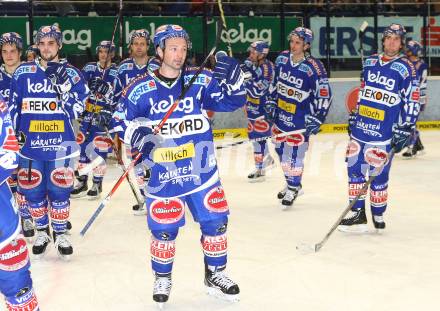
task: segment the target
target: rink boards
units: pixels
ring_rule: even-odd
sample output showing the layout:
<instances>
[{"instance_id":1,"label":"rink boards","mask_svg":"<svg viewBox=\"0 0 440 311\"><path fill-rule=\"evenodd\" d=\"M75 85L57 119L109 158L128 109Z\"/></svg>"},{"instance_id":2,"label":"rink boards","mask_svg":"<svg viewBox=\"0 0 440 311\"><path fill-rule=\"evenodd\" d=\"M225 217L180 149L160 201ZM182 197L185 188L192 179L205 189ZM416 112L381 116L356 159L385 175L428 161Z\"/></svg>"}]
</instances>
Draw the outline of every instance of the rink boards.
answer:
<instances>
[{"instance_id":1,"label":"rink boards","mask_svg":"<svg viewBox=\"0 0 440 311\"><path fill-rule=\"evenodd\" d=\"M333 94L333 102L327 117L326 122L321 128L322 133L338 133L347 131L348 109L355 104L357 97L357 89L360 83L358 78L332 78L330 82ZM440 77L428 77L427 104L424 112L421 113L418 124L418 128L422 130L440 130L440 104L437 99L440 98ZM233 138L240 138L243 136L233 137L237 135L246 135L247 121L245 113L242 108L232 113L215 113L213 121L214 139L222 139L226 132L231 133Z\"/></svg>"}]
</instances>

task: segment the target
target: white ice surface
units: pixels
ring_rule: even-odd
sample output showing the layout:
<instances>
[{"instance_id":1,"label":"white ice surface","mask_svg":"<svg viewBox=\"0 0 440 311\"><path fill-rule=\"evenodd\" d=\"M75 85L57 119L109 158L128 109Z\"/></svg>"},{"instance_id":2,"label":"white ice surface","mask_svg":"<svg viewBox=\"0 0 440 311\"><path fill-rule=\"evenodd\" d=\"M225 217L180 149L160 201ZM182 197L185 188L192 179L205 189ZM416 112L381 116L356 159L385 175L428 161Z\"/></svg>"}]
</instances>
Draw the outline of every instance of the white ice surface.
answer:
<instances>
[{"instance_id":1,"label":"white ice surface","mask_svg":"<svg viewBox=\"0 0 440 311\"><path fill-rule=\"evenodd\" d=\"M395 158L391 172L389 192L389 207L385 217L387 228L384 234L349 235L336 231L319 253L305 255L300 253L294 248L302 242L317 243L324 235L347 205L347 186L344 156L347 136L343 134L321 134L313 138L308 154L303 181L304 195L298 198L291 210L282 212L275 194L284 187L281 169L278 163L263 183L250 184L246 180L253 161L250 144L224 149L218 154L220 171L231 211L228 233L229 253L228 273L241 287L241 301L233 304L217 300L205 294L203 283L203 259L199 241L200 235L198 226L187 212L187 223L178 236L176 260L174 264L172 293L165 310L356 310L437 310L440 283L440 131L421 132L427 154L412 160L402 160L401 155ZM46 257L39 261L32 259L32 275L42 311L79 310L156 310L151 297L153 280L149 258L149 235L145 217L133 216L131 210L134 199L125 181L85 237L79 237L79 231L97 207L99 202L82 199L72 200L71 219L73 224L72 237L74 255L70 263L58 259L52 244ZM108 192L121 172L113 165L104 179L104 193Z\"/></svg>"}]
</instances>

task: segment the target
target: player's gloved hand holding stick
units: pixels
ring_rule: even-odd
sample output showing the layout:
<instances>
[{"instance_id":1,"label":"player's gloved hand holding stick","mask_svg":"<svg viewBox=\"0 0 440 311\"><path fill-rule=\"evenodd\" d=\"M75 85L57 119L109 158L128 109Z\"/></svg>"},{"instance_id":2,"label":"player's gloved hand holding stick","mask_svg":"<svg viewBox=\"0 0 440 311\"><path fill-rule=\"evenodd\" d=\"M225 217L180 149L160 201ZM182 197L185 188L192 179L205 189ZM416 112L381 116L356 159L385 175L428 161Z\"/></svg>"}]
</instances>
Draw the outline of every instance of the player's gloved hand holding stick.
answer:
<instances>
[{"instance_id":1,"label":"player's gloved hand holding stick","mask_svg":"<svg viewBox=\"0 0 440 311\"><path fill-rule=\"evenodd\" d=\"M306 115L305 119L306 135L310 136L311 135L316 135L320 130L320 126L322 125L322 121L318 118L312 115Z\"/></svg>"},{"instance_id":2,"label":"player's gloved hand holding stick","mask_svg":"<svg viewBox=\"0 0 440 311\"><path fill-rule=\"evenodd\" d=\"M414 130L414 127L413 127L408 124L404 124L400 125L395 125L393 128L393 136L391 140L391 147L396 151L394 152L398 153L406 146L409 141L409 139Z\"/></svg>"},{"instance_id":3,"label":"player's gloved hand holding stick","mask_svg":"<svg viewBox=\"0 0 440 311\"><path fill-rule=\"evenodd\" d=\"M71 90L72 85L70 81L68 73L64 65L60 63L56 62L48 62L47 67L45 73L52 84L55 90L59 95L63 95Z\"/></svg>"}]
</instances>

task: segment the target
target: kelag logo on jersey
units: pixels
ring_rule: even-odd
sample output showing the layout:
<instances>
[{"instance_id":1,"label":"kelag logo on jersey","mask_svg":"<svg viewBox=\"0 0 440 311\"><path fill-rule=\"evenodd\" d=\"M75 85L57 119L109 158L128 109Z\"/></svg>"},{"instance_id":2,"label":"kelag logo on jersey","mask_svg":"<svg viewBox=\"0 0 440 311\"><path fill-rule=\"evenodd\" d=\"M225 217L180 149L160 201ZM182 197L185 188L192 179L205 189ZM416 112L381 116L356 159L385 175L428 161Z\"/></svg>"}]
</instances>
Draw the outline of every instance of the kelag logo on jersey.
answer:
<instances>
[{"instance_id":1,"label":"kelag logo on jersey","mask_svg":"<svg viewBox=\"0 0 440 311\"><path fill-rule=\"evenodd\" d=\"M280 69L279 78L288 82L295 85L295 87L300 89L303 85L303 80L292 75L291 76L291 72L289 71L286 73L282 71L282 66Z\"/></svg>"},{"instance_id":2,"label":"kelag logo on jersey","mask_svg":"<svg viewBox=\"0 0 440 311\"><path fill-rule=\"evenodd\" d=\"M151 106L150 113L153 114L166 113L173 104L175 100L173 96L174 95L169 95L168 100L164 99L156 103L155 104L152 98L148 98ZM194 109L193 97L186 97L180 101L179 102L175 110L175 111L179 111L187 113L191 113Z\"/></svg>"},{"instance_id":3,"label":"kelag logo on jersey","mask_svg":"<svg viewBox=\"0 0 440 311\"><path fill-rule=\"evenodd\" d=\"M367 81L375 83L385 86L386 89L390 91L394 89L395 85L395 80L390 78L388 78L385 76L381 76L380 70L376 73L369 71L368 70L367 77Z\"/></svg>"},{"instance_id":4,"label":"kelag logo on jersey","mask_svg":"<svg viewBox=\"0 0 440 311\"><path fill-rule=\"evenodd\" d=\"M27 91L29 92L38 94L39 93L56 93L54 92L52 84L51 85L47 79L43 79L43 83L32 83L30 79L28 77L27 79Z\"/></svg>"}]
</instances>

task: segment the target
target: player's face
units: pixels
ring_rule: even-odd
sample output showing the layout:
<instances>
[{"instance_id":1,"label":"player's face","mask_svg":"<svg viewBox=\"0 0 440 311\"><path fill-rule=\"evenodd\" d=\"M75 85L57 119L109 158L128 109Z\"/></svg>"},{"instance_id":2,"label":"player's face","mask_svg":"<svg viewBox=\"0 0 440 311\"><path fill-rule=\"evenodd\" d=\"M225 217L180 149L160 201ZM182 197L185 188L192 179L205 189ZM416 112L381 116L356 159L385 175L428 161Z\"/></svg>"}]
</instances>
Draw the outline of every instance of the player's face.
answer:
<instances>
[{"instance_id":1,"label":"player's face","mask_svg":"<svg viewBox=\"0 0 440 311\"><path fill-rule=\"evenodd\" d=\"M109 49L104 48L100 48L98 51L98 58L99 62L104 64L105 63L110 60L111 60L111 56L108 56L108 50ZM107 56L108 57L110 58L108 60Z\"/></svg>"},{"instance_id":2,"label":"player's face","mask_svg":"<svg viewBox=\"0 0 440 311\"><path fill-rule=\"evenodd\" d=\"M28 52L26 56L26 58L28 62L31 61L35 60L36 56L37 55L33 52Z\"/></svg>"},{"instance_id":3,"label":"player's face","mask_svg":"<svg viewBox=\"0 0 440 311\"><path fill-rule=\"evenodd\" d=\"M185 39L177 37L175 38L171 38L166 40L165 45L165 49L161 56L163 61L164 65L169 67L174 70L180 70L182 67L184 65L187 53L187 43Z\"/></svg>"},{"instance_id":4,"label":"player's face","mask_svg":"<svg viewBox=\"0 0 440 311\"><path fill-rule=\"evenodd\" d=\"M249 60L250 60L255 63L258 61L258 55L257 51L253 48L252 47L249 53Z\"/></svg>"},{"instance_id":5,"label":"player's face","mask_svg":"<svg viewBox=\"0 0 440 311\"><path fill-rule=\"evenodd\" d=\"M38 46L40 53L40 55L43 60L48 62L53 60L58 56L58 52L60 48L60 47L55 39L51 37L45 37L40 40Z\"/></svg>"},{"instance_id":6,"label":"player's face","mask_svg":"<svg viewBox=\"0 0 440 311\"><path fill-rule=\"evenodd\" d=\"M293 55L295 57L302 57L304 56L304 52L306 48L306 44L304 44L304 40L299 37L295 35L296 36L292 36L289 43L290 47L290 51Z\"/></svg>"},{"instance_id":7,"label":"player's face","mask_svg":"<svg viewBox=\"0 0 440 311\"><path fill-rule=\"evenodd\" d=\"M20 61L20 52L17 48L15 44L3 44L1 51L1 55L4 62L6 66L13 67L18 65Z\"/></svg>"},{"instance_id":8,"label":"player's face","mask_svg":"<svg viewBox=\"0 0 440 311\"><path fill-rule=\"evenodd\" d=\"M402 46L401 37L397 35L393 34L392 35L386 36L384 39L384 52L386 56L392 57L397 55L400 51Z\"/></svg>"},{"instance_id":9,"label":"player's face","mask_svg":"<svg viewBox=\"0 0 440 311\"><path fill-rule=\"evenodd\" d=\"M139 37L134 39L132 44L131 47L132 57L139 58L145 57L147 55L148 47L149 47L146 39L142 37Z\"/></svg>"}]
</instances>

